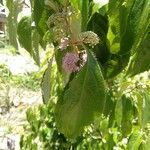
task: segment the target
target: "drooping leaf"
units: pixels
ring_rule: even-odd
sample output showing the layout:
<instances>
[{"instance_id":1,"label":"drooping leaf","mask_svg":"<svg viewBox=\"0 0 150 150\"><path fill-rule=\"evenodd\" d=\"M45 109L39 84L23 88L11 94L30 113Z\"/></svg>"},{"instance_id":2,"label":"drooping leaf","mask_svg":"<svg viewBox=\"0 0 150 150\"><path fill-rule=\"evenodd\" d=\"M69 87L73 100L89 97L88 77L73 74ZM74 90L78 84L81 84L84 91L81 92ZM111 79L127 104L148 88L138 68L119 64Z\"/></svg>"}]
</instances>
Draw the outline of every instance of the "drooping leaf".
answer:
<instances>
[{"instance_id":1,"label":"drooping leaf","mask_svg":"<svg viewBox=\"0 0 150 150\"><path fill-rule=\"evenodd\" d=\"M121 43L121 53L125 55L128 53L127 49L130 50L130 48L132 53L136 52L139 48L142 43L143 45L143 42L146 37L148 33L148 28L150 24L150 2L149 0L145 0L139 1L141 0L136 0L132 7L132 8L129 15L128 20L127 29L123 36ZM131 38L127 37L130 35ZM127 45L125 44L126 42L128 43Z\"/></svg>"},{"instance_id":2,"label":"drooping leaf","mask_svg":"<svg viewBox=\"0 0 150 150\"><path fill-rule=\"evenodd\" d=\"M148 71L150 69L150 65L149 61L150 57L150 32L149 34L146 39L145 39L143 43L139 48L139 49L133 56L130 61L129 66L128 64L127 75L129 76L133 76L139 73L141 73L145 71Z\"/></svg>"},{"instance_id":3,"label":"drooping leaf","mask_svg":"<svg viewBox=\"0 0 150 150\"><path fill-rule=\"evenodd\" d=\"M126 60L124 64L127 65L129 58L130 55L129 54L137 51L139 47L143 42L143 39L145 39L148 33L147 31L150 24L150 1L148 0L135 0L135 1L132 6L129 13L126 26L126 32L125 29L122 35L121 44L119 55L120 54L121 54L124 61L125 58ZM124 25L123 26L124 28Z\"/></svg>"},{"instance_id":4,"label":"drooping leaf","mask_svg":"<svg viewBox=\"0 0 150 150\"><path fill-rule=\"evenodd\" d=\"M122 18L121 13L120 13L123 8L122 7L122 0L114 0L116 1L110 0L108 4L108 16L109 26L107 36L108 39L107 46L110 52L110 54L109 58L105 64L104 69L106 78L108 78L114 76L119 73L117 72L122 66L122 62L120 62L120 59L118 55L116 54L118 53L120 49L120 45L121 35L120 33L121 29L121 23L120 18ZM126 20L125 17L122 24L126 24ZM126 14L125 11L124 13Z\"/></svg>"},{"instance_id":5,"label":"drooping leaf","mask_svg":"<svg viewBox=\"0 0 150 150\"><path fill-rule=\"evenodd\" d=\"M48 66L44 73L41 85L42 93L43 101L45 104L49 101L51 94L51 71L53 59L52 57L48 64Z\"/></svg>"},{"instance_id":6,"label":"drooping leaf","mask_svg":"<svg viewBox=\"0 0 150 150\"><path fill-rule=\"evenodd\" d=\"M21 45L32 55L32 49L31 34L31 19L30 17L26 17L26 16L22 18L18 24L17 32L18 34L18 39Z\"/></svg>"},{"instance_id":7,"label":"drooping leaf","mask_svg":"<svg viewBox=\"0 0 150 150\"><path fill-rule=\"evenodd\" d=\"M98 63L92 54L88 49L87 51L88 55L88 59L86 64L71 82L69 85L69 88L65 91L64 92L62 96L59 100L56 107L56 121L58 129L63 133L70 139L73 139L80 135L81 131L83 130L84 126L89 125L93 120L96 114L98 114L102 113L105 101L105 86L103 77L99 66Z\"/></svg>"},{"instance_id":8,"label":"drooping leaf","mask_svg":"<svg viewBox=\"0 0 150 150\"><path fill-rule=\"evenodd\" d=\"M122 112L122 119L121 124L122 134L125 138L128 134L130 134L132 130L132 124L133 114L133 110L132 99L123 95L122 98L122 107L123 105L122 109L123 107Z\"/></svg>"},{"instance_id":9,"label":"drooping leaf","mask_svg":"<svg viewBox=\"0 0 150 150\"><path fill-rule=\"evenodd\" d=\"M117 101L115 112L115 118L117 122L118 126L121 126L121 128L123 136L127 136L132 130L132 124L133 114L133 110L132 99L129 98L124 95Z\"/></svg>"},{"instance_id":10,"label":"drooping leaf","mask_svg":"<svg viewBox=\"0 0 150 150\"><path fill-rule=\"evenodd\" d=\"M117 10L113 11L114 9L110 10L110 16L112 21L112 25L110 21L110 31L112 32L108 32L108 36L110 43L110 51L112 51L119 58L116 60L111 59L108 63L115 67L110 67L110 69L109 68L109 64L106 69L107 74L106 76L108 77L112 77L116 75L122 71L127 65L129 61L130 56L135 53L143 42L143 41L146 37L148 28L150 23L150 1L148 0L129 0L125 2L116 0L116 4L121 3L121 5L118 5L118 9L116 7L116 9ZM111 60L115 61L115 63L110 63L112 62ZM112 0L112 3L115 7L115 2L114 4ZM112 12L116 12L115 11L117 11L115 14ZM108 71L111 69L112 69L112 71ZM118 19L116 21L115 17L116 18Z\"/></svg>"}]
</instances>

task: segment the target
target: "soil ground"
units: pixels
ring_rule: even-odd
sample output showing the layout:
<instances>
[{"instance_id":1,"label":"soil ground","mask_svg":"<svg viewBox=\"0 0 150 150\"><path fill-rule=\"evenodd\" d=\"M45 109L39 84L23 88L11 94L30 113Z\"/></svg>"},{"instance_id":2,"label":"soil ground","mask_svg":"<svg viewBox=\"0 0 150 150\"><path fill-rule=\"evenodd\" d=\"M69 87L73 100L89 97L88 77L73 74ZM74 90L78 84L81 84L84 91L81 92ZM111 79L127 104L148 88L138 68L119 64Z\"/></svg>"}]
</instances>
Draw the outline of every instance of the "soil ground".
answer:
<instances>
[{"instance_id":1,"label":"soil ground","mask_svg":"<svg viewBox=\"0 0 150 150\"><path fill-rule=\"evenodd\" d=\"M34 90L25 86L23 87L19 85L15 85L9 84L11 79L7 78L6 79L4 83L1 74L0 76L0 106L0 150L20 150L19 145L20 135L23 134L23 126L27 123L26 118L26 111L28 108L39 104L42 103L42 100L40 88ZM17 75L21 76L21 75L25 77L29 75L30 73L39 71L38 70L38 66L34 64L34 62L30 56L24 51L23 52L22 50L20 55L13 55L10 53L4 53L0 51L0 65L6 65L9 71L11 72L12 76L17 76Z\"/></svg>"}]
</instances>

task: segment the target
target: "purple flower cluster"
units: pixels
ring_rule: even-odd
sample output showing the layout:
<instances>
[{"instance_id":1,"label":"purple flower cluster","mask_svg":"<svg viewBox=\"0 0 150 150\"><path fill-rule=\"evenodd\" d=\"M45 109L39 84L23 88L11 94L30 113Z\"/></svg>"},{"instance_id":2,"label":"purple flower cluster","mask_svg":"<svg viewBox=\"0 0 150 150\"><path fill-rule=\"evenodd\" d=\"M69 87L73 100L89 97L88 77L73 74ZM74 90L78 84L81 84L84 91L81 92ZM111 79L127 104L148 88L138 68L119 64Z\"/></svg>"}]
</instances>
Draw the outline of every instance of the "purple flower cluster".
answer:
<instances>
[{"instance_id":1,"label":"purple flower cluster","mask_svg":"<svg viewBox=\"0 0 150 150\"><path fill-rule=\"evenodd\" d=\"M63 59L62 67L65 71L69 73L74 72L79 70L79 66L77 66L78 60L79 62L79 58L78 54L71 52L73 53L66 53L65 57Z\"/></svg>"}]
</instances>

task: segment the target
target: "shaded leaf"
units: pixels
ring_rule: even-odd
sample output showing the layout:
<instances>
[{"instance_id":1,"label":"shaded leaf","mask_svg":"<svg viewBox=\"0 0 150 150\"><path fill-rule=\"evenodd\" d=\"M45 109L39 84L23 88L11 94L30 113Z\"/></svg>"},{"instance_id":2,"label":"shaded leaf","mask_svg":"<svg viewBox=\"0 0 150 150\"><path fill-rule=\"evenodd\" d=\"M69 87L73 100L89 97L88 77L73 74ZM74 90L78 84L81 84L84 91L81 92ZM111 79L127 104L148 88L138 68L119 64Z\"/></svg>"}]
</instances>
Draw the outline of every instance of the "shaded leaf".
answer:
<instances>
[{"instance_id":1,"label":"shaded leaf","mask_svg":"<svg viewBox=\"0 0 150 150\"><path fill-rule=\"evenodd\" d=\"M26 16L22 18L18 24L17 32L18 34L18 39L21 45L32 55L32 46L31 42L32 44L31 39L31 19L30 17L26 17Z\"/></svg>"},{"instance_id":2,"label":"shaded leaf","mask_svg":"<svg viewBox=\"0 0 150 150\"><path fill-rule=\"evenodd\" d=\"M133 108L132 99L127 97L124 95L123 95L120 100L117 101L115 112L115 118L117 122L118 126L121 126L122 134L123 136L127 136L132 130L132 126L133 112Z\"/></svg>"},{"instance_id":3,"label":"shaded leaf","mask_svg":"<svg viewBox=\"0 0 150 150\"><path fill-rule=\"evenodd\" d=\"M112 97L113 97L112 93L111 92L107 92L106 97L105 107L104 108L103 113L106 117L112 114L113 112L113 110L115 106L115 104Z\"/></svg>"},{"instance_id":4,"label":"shaded leaf","mask_svg":"<svg viewBox=\"0 0 150 150\"><path fill-rule=\"evenodd\" d=\"M93 50L96 55L97 60L100 61L100 62L102 65L106 63L108 59L110 54L109 50L107 46L107 40L108 24L108 18L107 16L103 16L98 13L95 13L91 18L88 24L87 30L95 32L99 37L100 39L100 43L96 45L93 49Z\"/></svg>"},{"instance_id":5,"label":"shaded leaf","mask_svg":"<svg viewBox=\"0 0 150 150\"><path fill-rule=\"evenodd\" d=\"M127 75L129 76L133 76L139 73L141 73L145 71L148 71L150 69L150 65L149 61L150 57L150 32L149 34L146 39L145 39L143 43L140 47L138 51L134 54L130 61L129 65L128 66Z\"/></svg>"},{"instance_id":6,"label":"shaded leaf","mask_svg":"<svg viewBox=\"0 0 150 150\"><path fill-rule=\"evenodd\" d=\"M45 5L44 0L34 0L34 6L33 15L36 27L41 37L43 37L46 32L48 29L46 22L47 22L48 18L50 15L50 11L45 8Z\"/></svg>"},{"instance_id":7,"label":"shaded leaf","mask_svg":"<svg viewBox=\"0 0 150 150\"><path fill-rule=\"evenodd\" d=\"M127 97L124 95L122 97L122 107L123 105L122 114L122 119L121 124L122 134L125 138L128 134L130 134L132 130L132 126L133 112L133 108L132 99Z\"/></svg>"},{"instance_id":8,"label":"shaded leaf","mask_svg":"<svg viewBox=\"0 0 150 150\"><path fill-rule=\"evenodd\" d=\"M126 66L129 60L130 55L131 51L133 53L137 51L140 46L143 42L143 41L146 37L148 33L147 31L150 24L150 1L148 0L135 0L134 4L132 1L129 3L133 3L133 4L130 11L128 18L126 27L126 31L124 30L121 41L121 45L119 54L123 55L122 56L123 65Z\"/></svg>"}]
</instances>

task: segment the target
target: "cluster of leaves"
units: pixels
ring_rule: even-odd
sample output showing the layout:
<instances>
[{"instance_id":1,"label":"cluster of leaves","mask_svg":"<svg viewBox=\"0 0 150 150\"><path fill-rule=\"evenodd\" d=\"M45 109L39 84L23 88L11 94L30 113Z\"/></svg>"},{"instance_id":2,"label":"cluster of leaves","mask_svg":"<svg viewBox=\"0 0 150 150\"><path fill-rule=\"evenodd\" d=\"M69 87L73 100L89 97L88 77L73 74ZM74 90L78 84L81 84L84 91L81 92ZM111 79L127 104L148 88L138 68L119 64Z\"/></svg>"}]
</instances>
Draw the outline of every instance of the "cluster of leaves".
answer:
<instances>
[{"instance_id":1,"label":"cluster of leaves","mask_svg":"<svg viewBox=\"0 0 150 150\"><path fill-rule=\"evenodd\" d=\"M63 150L72 149L77 149L82 150L91 149L95 150L100 149L127 149L131 150L142 149L149 150L150 124L150 117L149 113L150 105L150 86L149 73L131 78L125 79L121 74L114 82L116 83L111 83L112 90L108 92L107 97L107 101L106 106L103 112L104 116L99 116L91 125L86 127L84 131L74 142L70 142L64 135L59 132L56 126L55 113L54 115L55 103L55 98L53 97L47 104L41 105L38 107L30 108L27 112L27 119L29 123L25 129L26 133L22 136L21 143L22 149L36 149L34 150L43 149L65 149ZM57 90L57 87L56 90L53 94L55 94ZM56 87L59 85L55 85Z\"/></svg>"},{"instance_id":2,"label":"cluster of leaves","mask_svg":"<svg viewBox=\"0 0 150 150\"><path fill-rule=\"evenodd\" d=\"M55 93L57 96L57 100L54 111L54 117L57 129L69 139L74 140L79 136L86 126L90 125L96 118L101 116L108 117L108 127L113 128L117 128L116 133L118 135L109 136L109 134L114 131L107 132L106 141L113 139L110 147L114 147L116 143L120 141L120 139L126 138L130 146L136 143L135 150L142 145L142 134L138 134L140 129L143 133L149 120L148 114L144 115L149 108L149 93L147 88L142 91L139 84L134 84L133 91L129 88L126 79L124 88L123 84L123 79L116 82L115 77L122 72L127 76L132 76L140 73L149 70L150 66L149 61L149 42L150 38L149 34L150 30L150 4L149 0L109 0L107 4L101 5L93 0L55 0L34 0L31 4L33 13L31 19L26 17L21 20L18 26L19 41L30 53L38 64L40 63L39 58L39 43L44 48L46 43L52 43L54 46L54 51L52 57L48 59L48 66L43 76L42 87L43 99L45 103L50 101L54 87L52 87L53 83L57 83L57 79L60 84L61 82L61 88L58 88L61 93ZM67 74L62 67L63 59L68 52L75 52L79 55L83 50L86 51L87 57L86 63L77 71ZM88 33L93 33L99 36L100 40L100 43L93 47L90 46L90 40L95 41L94 37L90 35L87 35L84 40L79 41L78 36L82 33L87 33L86 31L93 31ZM52 73L53 56L55 58L57 65L57 77L55 77ZM35 26L33 29L30 23L35 22ZM60 41L64 42L64 38L69 40L64 43ZM60 45L63 46L63 50L60 49ZM88 43L83 41L88 39ZM113 141L115 137L118 141ZM106 142L108 147L110 145Z\"/></svg>"}]
</instances>

